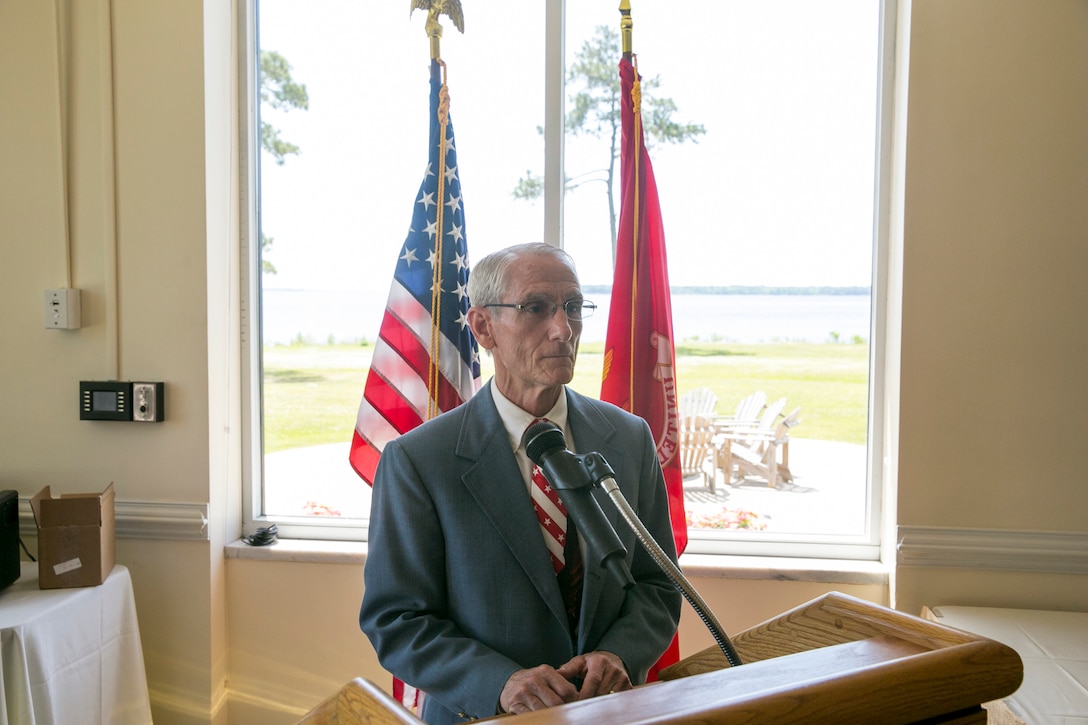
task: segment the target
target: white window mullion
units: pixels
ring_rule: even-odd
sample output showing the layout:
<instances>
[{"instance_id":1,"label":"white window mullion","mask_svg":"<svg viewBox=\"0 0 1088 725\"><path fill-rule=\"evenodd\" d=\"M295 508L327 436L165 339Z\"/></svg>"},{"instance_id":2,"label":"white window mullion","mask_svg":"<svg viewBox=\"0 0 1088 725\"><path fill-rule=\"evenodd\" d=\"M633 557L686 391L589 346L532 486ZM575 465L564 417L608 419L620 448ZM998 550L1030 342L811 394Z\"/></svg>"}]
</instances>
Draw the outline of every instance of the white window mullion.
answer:
<instances>
[{"instance_id":1,"label":"white window mullion","mask_svg":"<svg viewBox=\"0 0 1088 725\"><path fill-rule=\"evenodd\" d=\"M544 139L545 143L544 242L562 247L563 241L564 156L565 80L565 0L546 0L545 78L545 106Z\"/></svg>"}]
</instances>

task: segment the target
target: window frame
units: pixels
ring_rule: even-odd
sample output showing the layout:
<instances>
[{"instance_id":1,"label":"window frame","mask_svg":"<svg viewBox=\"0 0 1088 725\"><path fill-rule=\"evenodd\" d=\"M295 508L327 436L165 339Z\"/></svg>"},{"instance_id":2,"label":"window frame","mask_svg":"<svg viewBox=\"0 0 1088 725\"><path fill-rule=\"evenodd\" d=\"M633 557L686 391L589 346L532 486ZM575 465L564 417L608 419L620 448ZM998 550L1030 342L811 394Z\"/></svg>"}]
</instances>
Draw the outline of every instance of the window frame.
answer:
<instances>
[{"instance_id":1,"label":"window frame","mask_svg":"<svg viewBox=\"0 0 1088 725\"><path fill-rule=\"evenodd\" d=\"M866 531L856 536L784 534L762 535L757 533L701 530L689 536L688 553L697 554L793 557L878 561L881 557L883 498L892 494L885 482L886 366L894 342L889 339L888 296L891 245L892 127L895 73L895 47L898 0L873 0L878 3L878 56L874 201L868 410ZM259 125L257 86L259 40L257 0L239 2L238 36L239 140L240 175L239 190L240 297L238 303L241 333L241 464L243 531L246 535L275 522L281 538L366 542L369 524L364 520L329 517L267 517L263 512L263 438L260 245L259 240L261 154L257 130ZM565 116L564 57L565 0L545 0L545 151L544 240L563 246L563 120Z\"/></svg>"}]
</instances>

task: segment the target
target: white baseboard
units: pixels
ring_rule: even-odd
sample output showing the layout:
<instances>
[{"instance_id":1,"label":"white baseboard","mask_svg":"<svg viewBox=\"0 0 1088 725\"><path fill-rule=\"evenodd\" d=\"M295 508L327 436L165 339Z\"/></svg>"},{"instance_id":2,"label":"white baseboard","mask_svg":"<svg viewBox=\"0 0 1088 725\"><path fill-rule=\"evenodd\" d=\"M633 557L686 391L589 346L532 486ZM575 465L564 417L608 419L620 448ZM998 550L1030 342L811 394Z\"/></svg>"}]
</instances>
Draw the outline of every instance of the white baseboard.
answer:
<instances>
[{"instance_id":1,"label":"white baseboard","mask_svg":"<svg viewBox=\"0 0 1088 725\"><path fill-rule=\"evenodd\" d=\"M119 538L182 540L209 540L208 523L209 505L204 503L146 502L115 500L115 534ZM38 533L28 499L21 499L19 510L19 527L21 536L34 536Z\"/></svg>"},{"instance_id":2,"label":"white baseboard","mask_svg":"<svg viewBox=\"0 0 1088 725\"><path fill-rule=\"evenodd\" d=\"M969 529L899 526L897 530L897 562L899 566L938 567L1079 574L1088 573L1088 532L1051 532L987 529Z\"/></svg>"}]
</instances>

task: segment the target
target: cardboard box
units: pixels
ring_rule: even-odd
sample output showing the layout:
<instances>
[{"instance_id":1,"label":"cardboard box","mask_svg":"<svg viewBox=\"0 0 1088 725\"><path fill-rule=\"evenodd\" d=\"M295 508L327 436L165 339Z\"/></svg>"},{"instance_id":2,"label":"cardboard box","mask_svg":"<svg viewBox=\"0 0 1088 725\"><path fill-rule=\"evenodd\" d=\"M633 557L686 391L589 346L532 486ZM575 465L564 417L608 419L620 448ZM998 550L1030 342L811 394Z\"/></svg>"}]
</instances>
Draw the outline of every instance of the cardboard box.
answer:
<instances>
[{"instance_id":1,"label":"cardboard box","mask_svg":"<svg viewBox=\"0 0 1088 725\"><path fill-rule=\"evenodd\" d=\"M39 588L48 589L93 586L101 584L113 569L115 561L115 545L114 491L112 482L101 494L65 494L53 499L48 485L30 500L38 531L38 552Z\"/></svg>"}]
</instances>

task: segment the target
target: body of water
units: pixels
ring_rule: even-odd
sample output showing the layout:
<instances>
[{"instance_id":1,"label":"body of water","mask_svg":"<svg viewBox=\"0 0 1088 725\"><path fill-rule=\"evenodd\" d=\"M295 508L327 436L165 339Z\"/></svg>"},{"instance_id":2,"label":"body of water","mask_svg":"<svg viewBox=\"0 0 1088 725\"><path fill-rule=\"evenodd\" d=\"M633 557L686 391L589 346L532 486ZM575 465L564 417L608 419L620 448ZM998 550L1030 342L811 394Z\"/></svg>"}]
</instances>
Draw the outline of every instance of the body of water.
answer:
<instances>
[{"instance_id":1,"label":"body of water","mask_svg":"<svg viewBox=\"0 0 1088 725\"><path fill-rule=\"evenodd\" d=\"M868 341L870 337L870 297L866 295L745 295L673 294L672 301L675 342L693 339L742 343L761 343L790 341L829 342L835 333L840 341L850 341L857 337ZM376 338L389 291L286 290L265 289L262 308L264 339L265 344L286 344L301 339L312 343L372 341ZM583 342L604 342L610 305L608 295L586 295L599 306L593 317L584 322Z\"/></svg>"}]
</instances>

